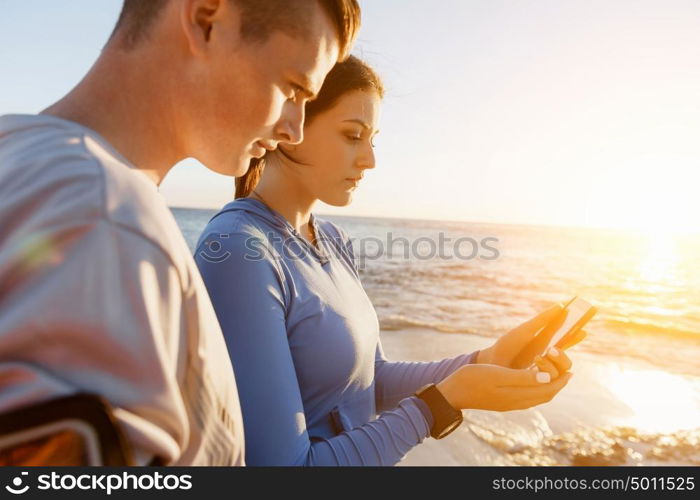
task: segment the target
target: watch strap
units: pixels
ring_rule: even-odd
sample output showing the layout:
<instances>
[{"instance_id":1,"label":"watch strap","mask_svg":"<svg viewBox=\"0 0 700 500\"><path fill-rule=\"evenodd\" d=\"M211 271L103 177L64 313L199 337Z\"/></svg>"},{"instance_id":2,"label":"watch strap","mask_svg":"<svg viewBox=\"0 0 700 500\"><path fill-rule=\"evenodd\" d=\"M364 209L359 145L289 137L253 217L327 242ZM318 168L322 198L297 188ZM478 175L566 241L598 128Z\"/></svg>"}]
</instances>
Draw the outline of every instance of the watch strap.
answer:
<instances>
[{"instance_id":1,"label":"watch strap","mask_svg":"<svg viewBox=\"0 0 700 500\"><path fill-rule=\"evenodd\" d=\"M441 439L453 431L460 425L463 420L463 416L461 411L451 406L434 384L429 384L416 392L415 395L426 403L432 414L433 418L433 424L431 428L431 436L436 439Z\"/></svg>"}]
</instances>

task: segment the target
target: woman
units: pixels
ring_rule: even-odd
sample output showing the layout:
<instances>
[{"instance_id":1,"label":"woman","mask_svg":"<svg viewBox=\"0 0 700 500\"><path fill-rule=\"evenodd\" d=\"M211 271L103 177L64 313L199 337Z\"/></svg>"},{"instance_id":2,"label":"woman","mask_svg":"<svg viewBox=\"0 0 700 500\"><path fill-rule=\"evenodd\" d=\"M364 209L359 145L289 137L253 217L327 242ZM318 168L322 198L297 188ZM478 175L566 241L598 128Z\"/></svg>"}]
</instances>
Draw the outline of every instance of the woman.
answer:
<instances>
[{"instance_id":1,"label":"woman","mask_svg":"<svg viewBox=\"0 0 700 500\"><path fill-rule=\"evenodd\" d=\"M434 362L389 362L382 352L376 313L361 284L348 237L338 226L314 216L312 208L318 199L335 206L347 205L367 170L375 167L372 140L376 130L383 87L373 71L354 56L331 70L317 99L307 104L303 143L280 146L252 166L246 176L237 180L237 199L224 207L209 223L199 240L195 256L221 324L235 371L244 419L247 465L393 465L427 436L445 434L461 422L461 408L508 410L526 408L550 400L570 379L570 361L562 351L536 361L542 372L507 368L520 349L561 310L557 305L507 334L488 349ZM433 384L418 396L413 394L427 384Z\"/></svg>"}]
</instances>

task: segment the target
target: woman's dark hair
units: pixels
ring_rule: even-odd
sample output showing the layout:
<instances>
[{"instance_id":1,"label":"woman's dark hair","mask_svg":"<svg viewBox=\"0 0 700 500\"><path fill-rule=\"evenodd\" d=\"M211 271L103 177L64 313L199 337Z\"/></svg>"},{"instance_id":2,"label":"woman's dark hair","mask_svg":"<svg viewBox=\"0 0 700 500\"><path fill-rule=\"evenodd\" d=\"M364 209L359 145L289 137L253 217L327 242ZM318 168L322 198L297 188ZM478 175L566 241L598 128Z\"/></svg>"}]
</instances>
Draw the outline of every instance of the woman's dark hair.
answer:
<instances>
[{"instance_id":1,"label":"woman's dark hair","mask_svg":"<svg viewBox=\"0 0 700 500\"><path fill-rule=\"evenodd\" d=\"M378 75L365 63L357 57L351 55L345 60L336 64L328 74L316 99L307 103L305 109L305 126L311 123L315 117L333 107L342 96L356 90L377 92L381 99L384 95L384 88ZM252 159L247 172L242 176L237 178L235 184L235 198L247 197L258 183L265 165L265 157Z\"/></svg>"}]
</instances>

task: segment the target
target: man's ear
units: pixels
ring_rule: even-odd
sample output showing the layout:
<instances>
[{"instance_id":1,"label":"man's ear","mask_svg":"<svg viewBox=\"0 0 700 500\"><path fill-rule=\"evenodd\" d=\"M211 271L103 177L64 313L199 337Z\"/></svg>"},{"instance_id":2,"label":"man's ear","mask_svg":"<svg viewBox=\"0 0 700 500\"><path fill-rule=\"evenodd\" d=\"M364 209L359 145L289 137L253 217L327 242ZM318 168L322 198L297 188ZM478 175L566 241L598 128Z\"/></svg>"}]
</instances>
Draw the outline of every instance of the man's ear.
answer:
<instances>
[{"instance_id":1,"label":"man's ear","mask_svg":"<svg viewBox=\"0 0 700 500\"><path fill-rule=\"evenodd\" d=\"M183 30L191 51L196 54L202 53L206 50L216 23L222 19L227 11L231 14L235 14L229 4L231 0L182 0L181 4L180 17Z\"/></svg>"}]
</instances>

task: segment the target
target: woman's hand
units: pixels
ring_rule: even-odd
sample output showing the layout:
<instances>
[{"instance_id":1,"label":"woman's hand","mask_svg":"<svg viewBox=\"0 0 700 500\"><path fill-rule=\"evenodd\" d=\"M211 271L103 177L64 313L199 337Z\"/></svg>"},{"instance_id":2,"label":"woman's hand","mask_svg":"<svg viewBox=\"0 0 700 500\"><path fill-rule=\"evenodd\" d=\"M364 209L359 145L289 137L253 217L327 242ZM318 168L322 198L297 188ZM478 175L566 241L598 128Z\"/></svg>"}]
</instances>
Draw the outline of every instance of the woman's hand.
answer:
<instances>
[{"instance_id":1,"label":"woman's hand","mask_svg":"<svg viewBox=\"0 0 700 500\"><path fill-rule=\"evenodd\" d=\"M548 372L552 380L556 379L561 374L566 372L571 368L572 364L570 358L561 350L553 347L547 352L545 357L537 356L534 359L534 364L540 372Z\"/></svg>"},{"instance_id":2,"label":"woman's hand","mask_svg":"<svg viewBox=\"0 0 700 500\"><path fill-rule=\"evenodd\" d=\"M557 320L563 321L564 315L559 316L562 311L562 306L557 304L515 328L501 337L491 346L480 351L475 362L479 364L492 364L507 367L513 367L513 363L516 358L531 341L546 327ZM570 362L563 350L572 346L581 341L586 335L586 331L580 330L568 338L560 347L559 352L553 355L548 352L545 357L549 359L550 363L570 366ZM536 357L517 360L525 366L528 366L536 362Z\"/></svg>"},{"instance_id":3,"label":"woman's hand","mask_svg":"<svg viewBox=\"0 0 700 500\"><path fill-rule=\"evenodd\" d=\"M477 409L497 411L508 411L529 408L550 401L568 382L572 376L572 372L566 372L554 380L547 371L540 371L533 369L526 369L518 370L492 365L485 365L469 364L461 367L443 380L437 384L437 388L454 408L461 409Z\"/></svg>"}]
</instances>

